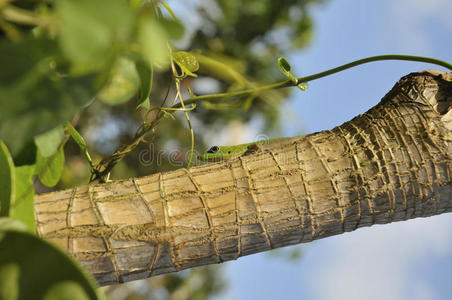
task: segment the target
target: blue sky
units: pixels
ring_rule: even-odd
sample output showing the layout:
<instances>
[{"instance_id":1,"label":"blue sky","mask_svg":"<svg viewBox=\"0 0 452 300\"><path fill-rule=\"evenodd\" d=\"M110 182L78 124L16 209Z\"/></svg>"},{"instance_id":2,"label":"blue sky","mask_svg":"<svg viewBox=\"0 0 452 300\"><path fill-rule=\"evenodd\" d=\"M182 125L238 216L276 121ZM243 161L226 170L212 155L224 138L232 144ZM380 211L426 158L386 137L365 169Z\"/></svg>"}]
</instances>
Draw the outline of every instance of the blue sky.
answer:
<instances>
[{"instance_id":1,"label":"blue sky","mask_svg":"<svg viewBox=\"0 0 452 300\"><path fill-rule=\"evenodd\" d=\"M224 273L229 285L224 295L216 298L233 300L250 299L348 299L451 299L452 292L452 213L439 216L370 227L296 247L302 247L303 256L295 261L272 257L264 253L241 258L224 264ZM314 39L307 50L288 56L297 76L308 75L363 57L382 54L407 54L429 56L452 62L452 0L389 0L371 1L333 0L313 10L315 25ZM401 77L411 72L434 68L445 71L440 67L419 63L390 61L372 63L312 82L306 92L295 92L282 110L284 135L291 136L333 128L374 106ZM234 137L233 143L245 142L253 139L259 130L252 127L238 130L232 125L229 132L242 134ZM224 142L225 138L218 135L212 139L212 144Z\"/></svg>"}]
</instances>

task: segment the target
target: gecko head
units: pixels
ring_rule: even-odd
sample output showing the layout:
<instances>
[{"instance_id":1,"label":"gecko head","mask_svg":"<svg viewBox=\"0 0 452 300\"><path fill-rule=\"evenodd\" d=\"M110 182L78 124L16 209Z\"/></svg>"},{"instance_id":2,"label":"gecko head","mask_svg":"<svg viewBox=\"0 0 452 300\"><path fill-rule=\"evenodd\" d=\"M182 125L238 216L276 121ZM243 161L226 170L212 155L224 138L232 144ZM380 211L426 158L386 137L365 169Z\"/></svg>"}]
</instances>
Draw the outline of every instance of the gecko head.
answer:
<instances>
[{"instance_id":1,"label":"gecko head","mask_svg":"<svg viewBox=\"0 0 452 300\"><path fill-rule=\"evenodd\" d=\"M206 152L209 153L217 153L219 151L219 147L217 146L213 146Z\"/></svg>"},{"instance_id":2,"label":"gecko head","mask_svg":"<svg viewBox=\"0 0 452 300\"><path fill-rule=\"evenodd\" d=\"M209 162L219 161L218 155L216 154L219 150L219 147L217 146L212 146L211 148L204 153L198 156L198 159L202 161Z\"/></svg>"}]
</instances>

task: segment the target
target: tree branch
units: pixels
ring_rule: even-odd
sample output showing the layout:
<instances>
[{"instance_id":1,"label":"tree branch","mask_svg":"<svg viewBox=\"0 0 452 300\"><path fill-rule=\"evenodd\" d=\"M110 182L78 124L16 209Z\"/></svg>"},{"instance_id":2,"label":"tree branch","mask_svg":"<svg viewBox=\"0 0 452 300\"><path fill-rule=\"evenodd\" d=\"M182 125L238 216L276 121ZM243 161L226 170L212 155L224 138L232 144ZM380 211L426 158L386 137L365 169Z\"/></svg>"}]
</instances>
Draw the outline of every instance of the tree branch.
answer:
<instances>
[{"instance_id":1,"label":"tree branch","mask_svg":"<svg viewBox=\"0 0 452 300\"><path fill-rule=\"evenodd\" d=\"M288 245L307 242L368 226L430 216L452 211L452 73L431 71L411 74L402 78L377 106L338 127L309 135L301 139L293 139L277 148L228 161L102 184L94 184L35 196L35 209L39 235L53 242L70 253L86 267L102 285L134 280L202 265L227 261L246 255Z\"/></svg>"}]
</instances>

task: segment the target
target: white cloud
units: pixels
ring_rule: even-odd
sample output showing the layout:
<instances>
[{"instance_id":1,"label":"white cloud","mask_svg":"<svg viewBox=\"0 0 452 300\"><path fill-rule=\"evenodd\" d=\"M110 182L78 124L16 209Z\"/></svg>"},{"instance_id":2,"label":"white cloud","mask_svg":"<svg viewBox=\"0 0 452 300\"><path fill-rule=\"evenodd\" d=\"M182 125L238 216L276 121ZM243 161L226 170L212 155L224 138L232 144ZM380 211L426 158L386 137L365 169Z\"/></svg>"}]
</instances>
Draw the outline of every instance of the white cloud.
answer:
<instances>
[{"instance_id":1,"label":"white cloud","mask_svg":"<svg viewBox=\"0 0 452 300\"><path fill-rule=\"evenodd\" d=\"M317 299L406 299L407 286L411 288L416 299L437 299L436 293L433 287L429 286L423 275L412 271L416 263L424 262L431 257L446 255L452 255L452 217L449 213L444 215L425 219L419 219L362 229L352 233L329 239L329 255L318 262L310 277L310 284Z\"/></svg>"}]
</instances>

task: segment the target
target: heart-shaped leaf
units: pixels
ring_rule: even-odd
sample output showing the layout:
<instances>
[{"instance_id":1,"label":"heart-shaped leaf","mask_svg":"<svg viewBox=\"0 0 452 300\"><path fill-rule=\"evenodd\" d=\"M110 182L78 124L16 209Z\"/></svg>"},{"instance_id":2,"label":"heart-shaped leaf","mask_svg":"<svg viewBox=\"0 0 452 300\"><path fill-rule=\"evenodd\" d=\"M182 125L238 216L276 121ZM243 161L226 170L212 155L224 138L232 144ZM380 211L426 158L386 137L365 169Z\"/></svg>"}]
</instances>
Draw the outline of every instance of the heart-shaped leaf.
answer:
<instances>
[{"instance_id":1,"label":"heart-shaped leaf","mask_svg":"<svg viewBox=\"0 0 452 300\"><path fill-rule=\"evenodd\" d=\"M183 51L179 51L172 54L172 58L176 64L180 67L182 71L188 75L193 77L197 77L198 76L192 72L196 72L199 68L199 64L198 61L194 55L188 52Z\"/></svg>"},{"instance_id":2,"label":"heart-shaped leaf","mask_svg":"<svg viewBox=\"0 0 452 300\"><path fill-rule=\"evenodd\" d=\"M36 171L35 171L39 178L42 183L47 186L51 187L56 185L61 177L64 167L64 155L63 146L61 146L55 154L51 156L46 158L41 155L38 148L36 164Z\"/></svg>"}]
</instances>

